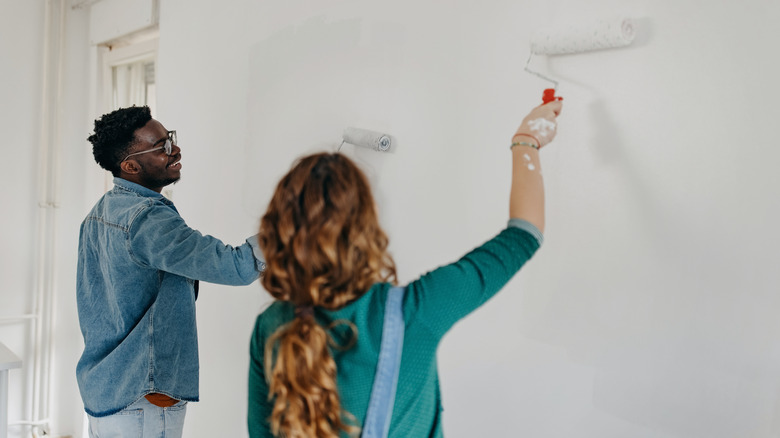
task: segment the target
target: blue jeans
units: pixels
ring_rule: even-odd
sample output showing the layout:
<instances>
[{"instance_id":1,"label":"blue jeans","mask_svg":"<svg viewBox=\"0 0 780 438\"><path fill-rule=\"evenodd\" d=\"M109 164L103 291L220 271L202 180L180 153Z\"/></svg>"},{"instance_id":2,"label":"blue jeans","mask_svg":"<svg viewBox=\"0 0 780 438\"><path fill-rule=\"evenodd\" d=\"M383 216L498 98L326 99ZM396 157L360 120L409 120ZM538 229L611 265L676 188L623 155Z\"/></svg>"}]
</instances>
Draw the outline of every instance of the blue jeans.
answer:
<instances>
[{"instance_id":1,"label":"blue jeans","mask_svg":"<svg viewBox=\"0 0 780 438\"><path fill-rule=\"evenodd\" d=\"M89 438L181 438L186 411L187 401L182 401L170 407L165 408L156 406L150 403L144 396L140 399L118 413L103 417L97 417L89 416Z\"/></svg>"}]
</instances>

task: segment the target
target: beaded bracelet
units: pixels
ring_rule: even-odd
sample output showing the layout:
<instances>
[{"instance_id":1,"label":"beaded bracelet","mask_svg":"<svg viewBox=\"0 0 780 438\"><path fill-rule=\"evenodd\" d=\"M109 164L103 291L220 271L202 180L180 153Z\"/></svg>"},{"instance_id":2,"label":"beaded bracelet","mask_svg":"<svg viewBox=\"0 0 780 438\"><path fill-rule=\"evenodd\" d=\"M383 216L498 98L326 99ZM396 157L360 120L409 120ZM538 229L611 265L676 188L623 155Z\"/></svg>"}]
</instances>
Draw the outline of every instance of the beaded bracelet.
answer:
<instances>
[{"instance_id":1,"label":"beaded bracelet","mask_svg":"<svg viewBox=\"0 0 780 438\"><path fill-rule=\"evenodd\" d=\"M512 138L513 141L515 137L520 136L525 136L530 138L536 141L537 147L536 145L536 149L539 149L541 147L541 143L538 138L530 134L524 133L516 133Z\"/></svg>"},{"instance_id":2,"label":"beaded bracelet","mask_svg":"<svg viewBox=\"0 0 780 438\"><path fill-rule=\"evenodd\" d=\"M526 146L531 147L538 150L540 148L535 144L534 144L526 142L513 142L510 147L510 149L511 149L516 146Z\"/></svg>"}]
</instances>

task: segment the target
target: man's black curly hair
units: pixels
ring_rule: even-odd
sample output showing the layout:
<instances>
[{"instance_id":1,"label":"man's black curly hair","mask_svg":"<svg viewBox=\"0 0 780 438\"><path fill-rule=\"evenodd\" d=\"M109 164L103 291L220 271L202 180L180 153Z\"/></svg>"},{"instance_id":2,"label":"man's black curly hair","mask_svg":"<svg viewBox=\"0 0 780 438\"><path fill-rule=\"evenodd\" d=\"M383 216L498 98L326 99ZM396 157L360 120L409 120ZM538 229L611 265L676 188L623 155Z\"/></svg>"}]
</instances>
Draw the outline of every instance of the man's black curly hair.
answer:
<instances>
[{"instance_id":1,"label":"man's black curly hair","mask_svg":"<svg viewBox=\"0 0 780 438\"><path fill-rule=\"evenodd\" d=\"M120 174L120 162L126 157L128 149L132 146L136 139L134 133L138 129L144 126L152 117L148 106L134 106L119 109L104 115L94 123L94 133L88 137L88 141L93 144L93 154L96 161L101 167L109 171L117 178Z\"/></svg>"}]
</instances>

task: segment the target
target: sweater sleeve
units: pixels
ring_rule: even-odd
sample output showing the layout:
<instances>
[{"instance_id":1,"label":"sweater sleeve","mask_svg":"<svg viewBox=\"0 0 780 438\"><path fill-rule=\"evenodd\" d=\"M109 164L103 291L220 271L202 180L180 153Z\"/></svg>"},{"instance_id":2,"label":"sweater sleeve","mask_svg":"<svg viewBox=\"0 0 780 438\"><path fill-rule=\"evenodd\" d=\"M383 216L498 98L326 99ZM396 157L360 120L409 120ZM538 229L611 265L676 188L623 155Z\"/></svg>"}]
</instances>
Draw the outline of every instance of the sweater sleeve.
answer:
<instances>
[{"instance_id":1,"label":"sweater sleeve","mask_svg":"<svg viewBox=\"0 0 780 438\"><path fill-rule=\"evenodd\" d=\"M273 437L268 420L271 414L273 407L272 402L268 400L269 388L266 381L263 362L265 338L261 333L261 321L262 315L259 315L250 342L250 360L248 386L248 431L251 438L268 438Z\"/></svg>"},{"instance_id":2,"label":"sweater sleeve","mask_svg":"<svg viewBox=\"0 0 780 438\"><path fill-rule=\"evenodd\" d=\"M446 265L426 274L408 285L404 305L405 317L407 321L416 320L427 328L438 340L458 321L480 306L497 293L534 254L541 244L541 235L535 227L524 221L523 226L510 222L510 226L493 238L452 264Z\"/></svg>"}]
</instances>

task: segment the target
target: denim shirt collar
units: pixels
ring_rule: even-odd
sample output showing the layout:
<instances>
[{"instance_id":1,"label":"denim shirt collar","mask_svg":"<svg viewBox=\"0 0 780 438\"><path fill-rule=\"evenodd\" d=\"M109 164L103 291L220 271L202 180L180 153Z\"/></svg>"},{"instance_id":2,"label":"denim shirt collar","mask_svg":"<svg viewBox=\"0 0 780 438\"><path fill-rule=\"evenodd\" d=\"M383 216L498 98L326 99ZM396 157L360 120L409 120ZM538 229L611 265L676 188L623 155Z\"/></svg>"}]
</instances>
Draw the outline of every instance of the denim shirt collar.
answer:
<instances>
[{"instance_id":1,"label":"denim shirt collar","mask_svg":"<svg viewBox=\"0 0 780 438\"><path fill-rule=\"evenodd\" d=\"M145 197L158 199L176 210L174 203L160 193L133 182L124 179L119 177L114 177L113 180L114 186L119 189L133 192Z\"/></svg>"}]
</instances>

